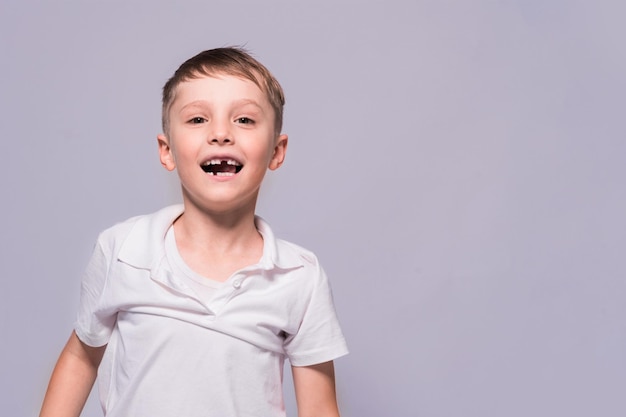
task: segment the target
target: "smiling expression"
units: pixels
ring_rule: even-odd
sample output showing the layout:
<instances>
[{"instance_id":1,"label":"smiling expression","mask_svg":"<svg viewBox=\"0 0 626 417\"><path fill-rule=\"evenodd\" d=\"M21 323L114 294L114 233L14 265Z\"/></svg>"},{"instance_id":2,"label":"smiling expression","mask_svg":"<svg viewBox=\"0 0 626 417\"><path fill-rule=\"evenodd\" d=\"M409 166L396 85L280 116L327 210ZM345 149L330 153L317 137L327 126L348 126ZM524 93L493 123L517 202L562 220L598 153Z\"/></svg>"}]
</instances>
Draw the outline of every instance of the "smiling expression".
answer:
<instances>
[{"instance_id":1,"label":"smiling expression","mask_svg":"<svg viewBox=\"0 0 626 417\"><path fill-rule=\"evenodd\" d=\"M259 189L267 169L276 170L282 163L286 153L287 136L275 134L275 117L274 112L266 96L257 85L251 81L228 75L204 76L183 82L177 87L175 97L169 113L169 132L158 136L159 150L162 165L169 170L177 169L181 182L185 204L191 204L205 211L222 211L243 208L254 209Z\"/></svg>"}]
</instances>

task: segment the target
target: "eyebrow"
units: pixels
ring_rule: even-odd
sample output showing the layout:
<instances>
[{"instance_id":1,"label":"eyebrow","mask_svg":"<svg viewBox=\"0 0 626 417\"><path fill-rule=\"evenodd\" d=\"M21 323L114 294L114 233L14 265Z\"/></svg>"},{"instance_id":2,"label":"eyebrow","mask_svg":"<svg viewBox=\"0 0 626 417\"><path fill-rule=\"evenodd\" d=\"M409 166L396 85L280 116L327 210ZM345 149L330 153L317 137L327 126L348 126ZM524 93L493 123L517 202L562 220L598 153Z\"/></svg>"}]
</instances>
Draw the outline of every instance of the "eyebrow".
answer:
<instances>
[{"instance_id":1,"label":"eyebrow","mask_svg":"<svg viewBox=\"0 0 626 417\"><path fill-rule=\"evenodd\" d=\"M233 102L232 105L234 107L248 105L252 105L262 111L264 111L262 107L256 100L250 99L241 99ZM196 100L182 106L179 113L184 111L189 108L196 107L204 107L208 101L204 100Z\"/></svg>"},{"instance_id":2,"label":"eyebrow","mask_svg":"<svg viewBox=\"0 0 626 417\"><path fill-rule=\"evenodd\" d=\"M260 109L262 109L262 107L256 100L250 99L240 99L242 100L235 101L234 104L235 106L239 106L246 105L250 104Z\"/></svg>"}]
</instances>

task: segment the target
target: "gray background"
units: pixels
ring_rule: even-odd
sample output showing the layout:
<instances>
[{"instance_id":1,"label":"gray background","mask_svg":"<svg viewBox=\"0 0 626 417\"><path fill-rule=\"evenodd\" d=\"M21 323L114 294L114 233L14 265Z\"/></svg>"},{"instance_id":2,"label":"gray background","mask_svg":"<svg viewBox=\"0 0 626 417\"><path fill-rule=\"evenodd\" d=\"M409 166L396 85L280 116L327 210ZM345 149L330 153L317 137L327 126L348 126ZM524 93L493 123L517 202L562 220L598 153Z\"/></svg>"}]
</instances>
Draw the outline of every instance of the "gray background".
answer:
<instances>
[{"instance_id":1,"label":"gray background","mask_svg":"<svg viewBox=\"0 0 626 417\"><path fill-rule=\"evenodd\" d=\"M338 310L352 354L337 361L338 391L344 416L626 416L626 277L623 254L626 247L626 129L623 115L626 93L625 7L623 2L531 0L473 1L123 1L58 1L47 3L2 0L0 7L0 90L2 210L0 304L0 391L3 416L36 415L53 364L70 331L78 302L79 278L98 232L115 222L180 200L176 179L158 164L155 135L160 131L160 87L182 61L205 48L243 43L277 75L287 93L285 130L291 138L286 166L269 175L258 209L279 235L316 251L332 279ZM84 416L100 416L99 406L91 399ZM293 401L288 389L288 408L295 417Z\"/></svg>"}]
</instances>

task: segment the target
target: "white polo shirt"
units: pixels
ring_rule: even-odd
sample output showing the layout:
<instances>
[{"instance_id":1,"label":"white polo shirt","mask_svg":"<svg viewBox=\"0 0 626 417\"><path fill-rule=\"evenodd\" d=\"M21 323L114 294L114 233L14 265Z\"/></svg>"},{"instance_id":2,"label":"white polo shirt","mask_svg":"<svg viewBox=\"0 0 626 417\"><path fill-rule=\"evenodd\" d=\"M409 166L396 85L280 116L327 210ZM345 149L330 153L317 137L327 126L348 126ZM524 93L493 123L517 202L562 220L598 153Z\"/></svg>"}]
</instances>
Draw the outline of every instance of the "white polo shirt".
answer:
<instances>
[{"instance_id":1,"label":"white polo shirt","mask_svg":"<svg viewBox=\"0 0 626 417\"><path fill-rule=\"evenodd\" d=\"M330 287L323 270L312 253L293 244L275 238L267 224L257 216L256 225L264 240L263 254L259 263L238 271L219 287L212 299L201 301L184 280L174 275L165 254L165 234L183 210L182 204L165 208L151 215L135 217L104 231L99 238L83 278L80 305L75 330L81 340L92 347L108 344L99 371L100 401L107 417L276 417L285 415L282 394L282 371L285 356L295 366L305 366L332 360L348 352L336 316Z\"/></svg>"}]
</instances>

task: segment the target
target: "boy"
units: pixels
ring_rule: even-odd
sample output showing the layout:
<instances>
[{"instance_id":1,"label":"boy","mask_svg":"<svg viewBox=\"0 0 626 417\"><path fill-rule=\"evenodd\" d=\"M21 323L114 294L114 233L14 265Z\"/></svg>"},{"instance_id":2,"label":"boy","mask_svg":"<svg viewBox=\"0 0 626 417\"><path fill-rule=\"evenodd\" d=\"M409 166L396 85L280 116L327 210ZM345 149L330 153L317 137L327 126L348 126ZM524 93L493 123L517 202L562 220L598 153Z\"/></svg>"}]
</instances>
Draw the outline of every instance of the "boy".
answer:
<instances>
[{"instance_id":1,"label":"boy","mask_svg":"<svg viewBox=\"0 0 626 417\"><path fill-rule=\"evenodd\" d=\"M333 359L348 353L338 324L327 279L313 254L297 246L275 238L266 223L254 214L257 197L266 169L277 170L284 161L288 139L281 131L284 97L280 85L264 66L239 48L219 48L203 52L183 63L163 88L163 134L157 137L161 164L168 170L177 170L182 187L183 205L166 208L151 215L134 217L101 233L83 279L78 319L52 375L39 417L79 416L98 372L101 403L106 417L272 417L285 415L282 394L282 370L285 356L291 363L299 417L338 416L334 383Z\"/></svg>"}]
</instances>

